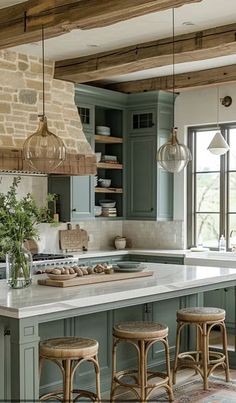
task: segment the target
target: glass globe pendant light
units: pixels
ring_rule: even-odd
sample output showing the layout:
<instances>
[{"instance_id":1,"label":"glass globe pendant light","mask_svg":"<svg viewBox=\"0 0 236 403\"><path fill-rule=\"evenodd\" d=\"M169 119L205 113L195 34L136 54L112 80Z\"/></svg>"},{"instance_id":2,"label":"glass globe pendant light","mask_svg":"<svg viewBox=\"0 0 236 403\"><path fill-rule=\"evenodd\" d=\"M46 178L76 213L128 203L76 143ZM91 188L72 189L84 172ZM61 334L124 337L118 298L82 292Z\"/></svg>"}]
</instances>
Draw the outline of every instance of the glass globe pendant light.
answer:
<instances>
[{"instance_id":1,"label":"glass globe pendant light","mask_svg":"<svg viewBox=\"0 0 236 403\"><path fill-rule=\"evenodd\" d=\"M177 136L177 129L175 126L175 113L174 111L175 95L175 42L174 37L175 39L174 33L175 35L174 26L174 8L172 8L172 17L173 49L173 88L172 92L173 96L173 125L171 133L170 139L158 149L156 158L160 166L167 171L173 173L177 173L184 169L185 167L192 158L191 153L187 146L183 144L179 143Z\"/></svg>"},{"instance_id":2,"label":"glass globe pendant light","mask_svg":"<svg viewBox=\"0 0 236 403\"><path fill-rule=\"evenodd\" d=\"M219 124L219 87L217 87L217 127L218 131L216 132L207 149L212 153L216 155L222 155L229 151L229 146L222 134L221 131Z\"/></svg>"},{"instance_id":3,"label":"glass globe pendant light","mask_svg":"<svg viewBox=\"0 0 236 403\"><path fill-rule=\"evenodd\" d=\"M42 115L39 115L39 125L37 131L28 137L24 143L23 148L23 157L33 169L40 172L44 172L48 173L54 170L65 160L66 156L66 149L63 141L55 134L49 131L47 123L47 119L45 113L45 80L44 39L44 28L42 25L42 69L43 81L42 85L43 93L43 108Z\"/></svg>"}]
</instances>

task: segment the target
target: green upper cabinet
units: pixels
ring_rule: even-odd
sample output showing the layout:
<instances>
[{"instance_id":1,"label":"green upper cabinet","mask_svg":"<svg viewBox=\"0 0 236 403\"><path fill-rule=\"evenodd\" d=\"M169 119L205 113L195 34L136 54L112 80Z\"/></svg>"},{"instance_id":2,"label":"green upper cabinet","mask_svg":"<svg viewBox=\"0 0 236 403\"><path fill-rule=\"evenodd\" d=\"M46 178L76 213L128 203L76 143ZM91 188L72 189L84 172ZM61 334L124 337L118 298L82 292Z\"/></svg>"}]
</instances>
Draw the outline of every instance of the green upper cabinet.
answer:
<instances>
[{"instance_id":1,"label":"green upper cabinet","mask_svg":"<svg viewBox=\"0 0 236 403\"><path fill-rule=\"evenodd\" d=\"M127 203L127 214L129 218L154 218L156 214L155 194L156 192L156 182L155 178L156 174L153 169L153 166L155 162L156 146L156 138L152 135L148 135L142 136L138 135L130 137L128 144L127 175L127 183L128 187L127 196L128 194Z\"/></svg>"},{"instance_id":2,"label":"green upper cabinet","mask_svg":"<svg viewBox=\"0 0 236 403\"><path fill-rule=\"evenodd\" d=\"M173 118L173 94L161 91L156 91L134 94L126 94L84 85L77 85L75 89L75 100L83 127L84 133L93 150L101 155L101 159L97 164L97 173L98 179L111 179L109 188L95 186L95 178L91 176L64 177L50 177L49 182L49 191L59 195L60 207L60 220L65 221L77 221L83 219L98 219L126 217L130 219L161 220L171 220L173 215L173 175L163 170L156 162L156 153L161 144L168 140ZM104 217L95 217L94 206L104 199L116 201L115 209L103 209ZM110 128L110 135L101 135L98 131L98 126L106 126Z\"/></svg>"},{"instance_id":3,"label":"green upper cabinet","mask_svg":"<svg viewBox=\"0 0 236 403\"><path fill-rule=\"evenodd\" d=\"M160 168L156 161L156 153L158 148L169 138L172 125L173 115L173 99L171 94L160 91L156 91L142 94L130 94L128 102L128 122L127 145L127 168L126 172L127 176L127 218L132 219L172 220L173 216L173 175Z\"/></svg>"}]
</instances>

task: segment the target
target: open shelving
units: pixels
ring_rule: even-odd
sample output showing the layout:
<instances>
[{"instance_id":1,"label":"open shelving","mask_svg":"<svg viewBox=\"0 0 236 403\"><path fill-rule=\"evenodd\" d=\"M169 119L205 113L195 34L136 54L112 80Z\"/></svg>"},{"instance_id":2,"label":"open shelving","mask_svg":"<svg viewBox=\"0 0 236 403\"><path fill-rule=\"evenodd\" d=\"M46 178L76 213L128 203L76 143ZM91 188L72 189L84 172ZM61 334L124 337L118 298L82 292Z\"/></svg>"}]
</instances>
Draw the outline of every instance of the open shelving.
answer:
<instances>
[{"instance_id":1,"label":"open shelving","mask_svg":"<svg viewBox=\"0 0 236 403\"><path fill-rule=\"evenodd\" d=\"M109 155L117 157L117 162L101 161L97 163L97 174L99 178L111 179L111 184L109 188L95 187L95 205L99 205L99 200L110 199L116 201L117 214L118 218L123 216L123 135L122 137L123 129L123 110L121 109L110 108L101 106L95 106L95 152L101 152L102 155ZM109 136L96 134L96 126L105 126L109 127L111 132ZM112 216L107 218L113 218Z\"/></svg>"}]
</instances>

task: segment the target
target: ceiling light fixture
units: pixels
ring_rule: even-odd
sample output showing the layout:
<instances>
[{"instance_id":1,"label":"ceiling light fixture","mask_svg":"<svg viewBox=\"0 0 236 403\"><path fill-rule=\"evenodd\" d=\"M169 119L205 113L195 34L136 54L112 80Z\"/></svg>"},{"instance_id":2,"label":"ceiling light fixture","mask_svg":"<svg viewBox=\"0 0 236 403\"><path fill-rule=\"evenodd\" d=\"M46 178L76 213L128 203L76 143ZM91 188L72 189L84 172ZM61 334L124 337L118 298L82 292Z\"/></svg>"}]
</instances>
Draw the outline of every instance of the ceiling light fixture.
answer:
<instances>
[{"instance_id":1,"label":"ceiling light fixture","mask_svg":"<svg viewBox=\"0 0 236 403\"><path fill-rule=\"evenodd\" d=\"M43 94L42 107L42 115L39 115L39 125L37 131L31 135L27 138L23 145L23 156L30 166L37 171L42 172L51 172L55 169L65 160L66 156L66 149L63 141L55 134L49 131L47 123L47 119L45 113L45 60L44 37L44 28L42 25L42 90Z\"/></svg>"},{"instance_id":2,"label":"ceiling light fixture","mask_svg":"<svg viewBox=\"0 0 236 403\"><path fill-rule=\"evenodd\" d=\"M229 146L222 134L221 131L219 124L219 101L220 103L219 94L219 87L217 87L217 129L218 129L210 143L208 147L208 150L212 153L216 155L224 155L228 150L229 152Z\"/></svg>"},{"instance_id":3,"label":"ceiling light fixture","mask_svg":"<svg viewBox=\"0 0 236 403\"><path fill-rule=\"evenodd\" d=\"M175 101L175 32L174 28L175 22L174 8L172 8L172 29L173 39L172 43L173 47L173 61L172 65L173 77L173 88L172 92L173 96L173 126L171 132L171 136L167 143L163 144L157 151L157 160L161 167L167 171L173 173L177 173L184 169L188 163L192 158L191 153L187 146L183 144L179 143L177 136L177 129L175 126L175 111L174 107Z\"/></svg>"}]
</instances>

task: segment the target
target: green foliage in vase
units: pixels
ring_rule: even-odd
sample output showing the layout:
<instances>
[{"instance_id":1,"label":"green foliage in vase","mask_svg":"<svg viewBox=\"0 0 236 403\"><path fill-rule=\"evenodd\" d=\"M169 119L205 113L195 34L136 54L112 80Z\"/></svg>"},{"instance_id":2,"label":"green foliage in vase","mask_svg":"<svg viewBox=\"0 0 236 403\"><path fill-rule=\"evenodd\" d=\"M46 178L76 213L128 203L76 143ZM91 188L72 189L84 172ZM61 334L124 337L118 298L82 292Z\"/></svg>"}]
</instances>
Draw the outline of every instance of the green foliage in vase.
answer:
<instances>
[{"instance_id":1,"label":"green foliage in vase","mask_svg":"<svg viewBox=\"0 0 236 403\"><path fill-rule=\"evenodd\" d=\"M10 251L13 252L19 249L26 239L39 239L39 234L37 224L44 222L52 222L47 204L43 207L38 207L35 200L31 194L28 194L21 199L17 199L17 189L20 182L20 177L15 177L7 193L0 193L0 255L4 255ZM48 201L52 201L55 195L48 195Z\"/></svg>"}]
</instances>

